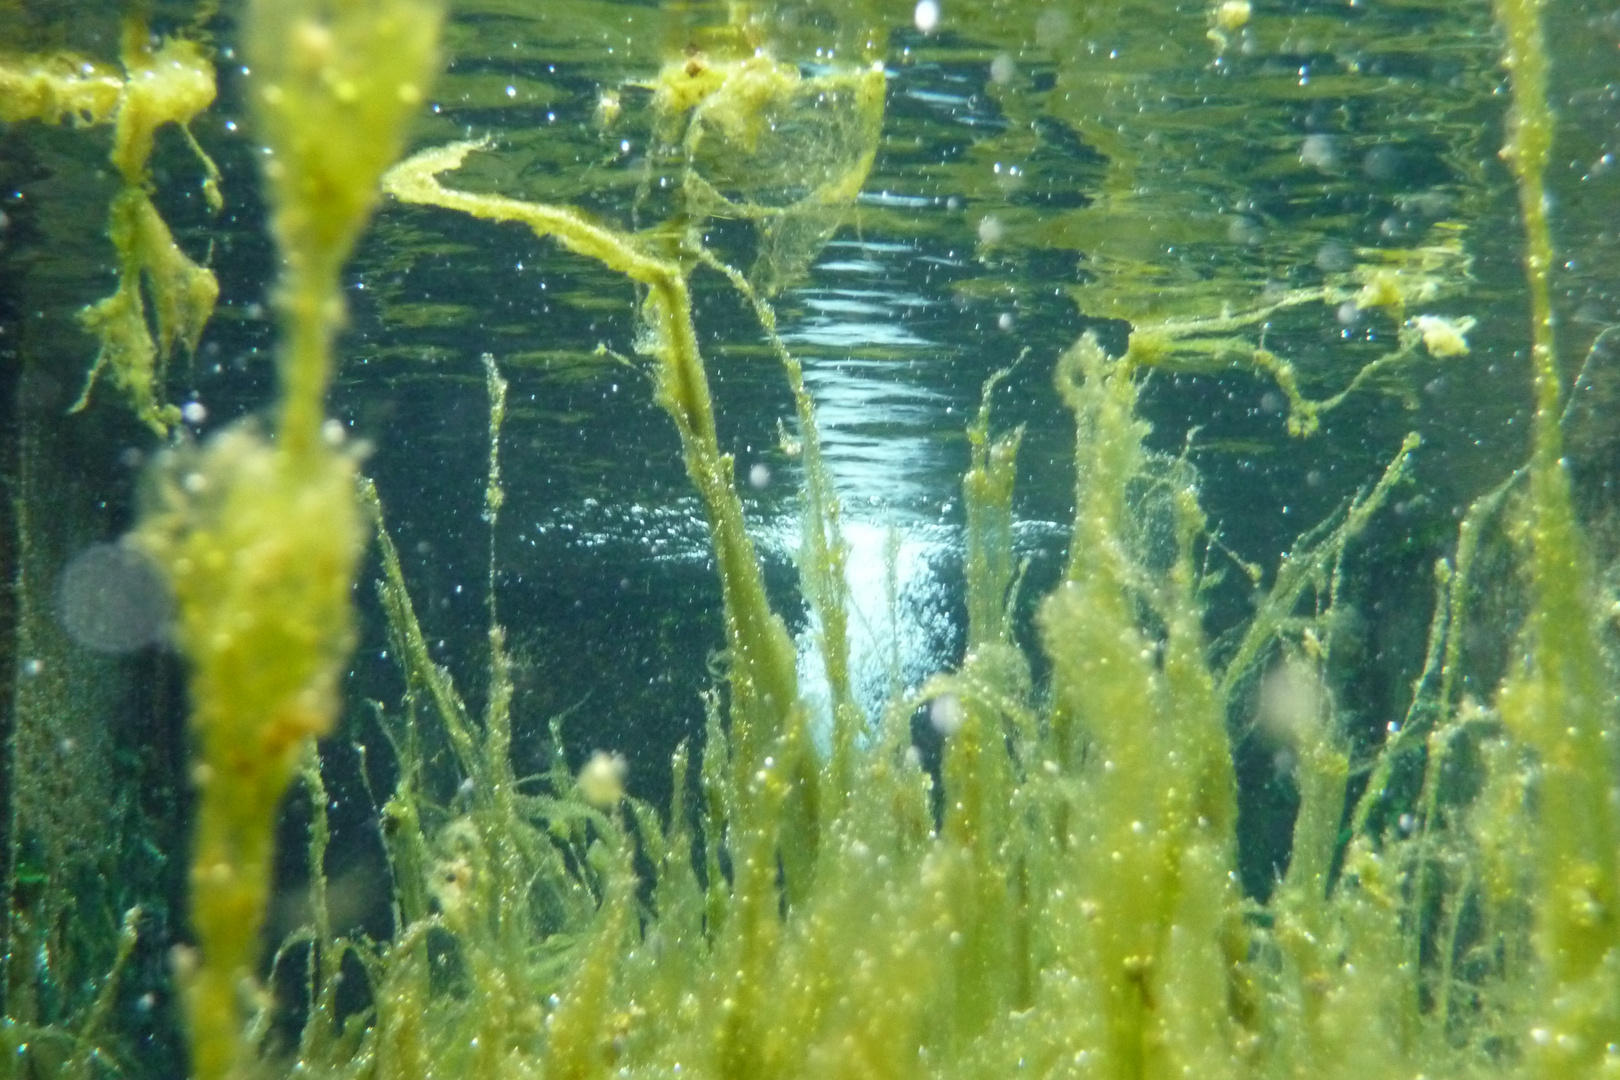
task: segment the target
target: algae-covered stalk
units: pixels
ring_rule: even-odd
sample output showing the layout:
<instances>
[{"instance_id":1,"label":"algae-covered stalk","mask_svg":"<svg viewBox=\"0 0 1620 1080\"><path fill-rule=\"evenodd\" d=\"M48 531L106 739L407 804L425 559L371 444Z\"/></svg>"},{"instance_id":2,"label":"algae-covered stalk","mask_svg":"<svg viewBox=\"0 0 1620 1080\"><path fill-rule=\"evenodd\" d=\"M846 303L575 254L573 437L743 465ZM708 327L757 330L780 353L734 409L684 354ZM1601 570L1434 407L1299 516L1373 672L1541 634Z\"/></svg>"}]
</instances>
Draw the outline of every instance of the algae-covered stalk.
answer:
<instances>
[{"instance_id":1,"label":"algae-covered stalk","mask_svg":"<svg viewBox=\"0 0 1620 1080\"><path fill-rule=\"evenodd\" d=\"M1499 708L1512 730L1539 755L1536 934L1541 986L1527 1049L1533 1074L1544 1078L1588 1076L1613 1067L1620 1034L1620 872L1615 853L1617 826L1612 788L1612 706L1594 626L1591 562L1575 517L1561 435L1561 390L1549 287L1552 254L1544 176L1552 145L1553 119L1547 101L1547 56L1540 23L1542 0L1497 0L1496 12L1506 38L1505 61L1511 75L1513 96L1509 140L1502 153L1518 180L1531 320L1534 423L1529 478L1529 576L1536 594L1525 630L1529 645L1527 661L1504 685Z\"/></svg>"},{"instance_id":2,"label":"algae-covered stalk","mask_svg":"<svg viewBox=\"0 0 1620 1080\"><path fill-rule=\"evenodd\" d=\"M340 676L353 642L351 587L367 530L356 492L356 458L341 446L341 428L324 421L324 399L333 364L332 342L343 316L337 277L377 198L377 179L401 150L405 127L435 66L441 8L431 0L256 0L248 9L244 40L254 77L251 101L265 143L274 235L284 260L275 298L281 317L279 414L273 440L250 424L223 431L202 448L169 453L158 468L137 539L167 569L178 599L178 641L189 662L199 801L192 876L192 919L198 948L179 972L189 1013L195 1074L206 1079L241 1074L249 1067L243 1020L256 1006L255 979L276 809L307 740L330 730L340 706Z\"/></svg>"}]
</instances>

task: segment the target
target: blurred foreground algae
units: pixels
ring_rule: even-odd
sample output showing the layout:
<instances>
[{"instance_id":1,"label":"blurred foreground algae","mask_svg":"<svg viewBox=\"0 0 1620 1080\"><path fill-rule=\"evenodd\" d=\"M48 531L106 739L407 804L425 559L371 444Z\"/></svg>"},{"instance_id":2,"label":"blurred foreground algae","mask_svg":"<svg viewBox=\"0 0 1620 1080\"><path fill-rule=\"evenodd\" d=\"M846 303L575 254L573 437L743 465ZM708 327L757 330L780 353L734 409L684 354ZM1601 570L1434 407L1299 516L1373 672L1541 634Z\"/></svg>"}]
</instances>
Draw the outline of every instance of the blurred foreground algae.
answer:
<instances>
[{"instance_id":1,"label":"blurred foreground algae","mask_svg":"<svg viewBox=\"0 0 1620 1080\"><path fill-rule=\"evenodd\" d=\"M420 103L435 62L440 8L429 0L282 3L263 0L249 5L245 45L260 73L253 107L271 154L266 166L273 209L271 228L284 258L276 301L281 313L280 406L272 442L249 423L217 433L199 448L171 449L153 470L149 503L133 539L166 570L178 601L177 643L190 665L191 721L197 759L193 777L199 795L192 858L191 918L197 948L178 957L176 975L185 990L195 1076L213 1079L253 1075L252 1045L243 1038L255 1006L260 924L267 904L275 822L282 795L313 738L330 733L341 708L340 682L354 639L351 591L367 528L356 495L356 459L324 417L335 333L344 315L337 277L376 200L376 180L402 147L404 124Z\"/></svg>"},{"instance_id":2,"label":"blurred foreground algae","mask_svg":"<svg viewBox=\"0 0 1620 1080\"><path fill-rule=\"evenodd\" d=\"M1012 503L1023 434L995 428L993 375L967 434L964 657L867 718L849 693L842 509L819 457L814 405L771 306L837 227L870 169L882 120L881 69L828 64L812 76L768 57L672 61L653 86L664 139L682 163L675 213L651 229L622 229L572 208L453 187L440 178L500 146L486 140L428 148L390 170L434 59L439 10L423 0L258 0L247 30L283 270L279 408L273 437L244 424L164 455L134 538L172 577L189 671L199 804L190 893L196 950L177 953L197 1076L661 1078L1237 1078L1593 1077L1620 1070L1612 677L1560 445L1561 389L1547 284L1551 255L1542 188L1551 130L1537 1L1499 0L1515 106L1508 155L1521 190L1533 328L1534 438L1529 465L1466 511L1454 555L1435 565L1434 616L1409 707L1370 762L1355 761L1329 681L1349 549L1379 521L1416 467L1417 435L1386 448L1384 468L1265 573L1239 564L1255 585L1252 617L1225 641L1209 641L1206 606L1226 554L1206 516L1191 455L1155 449L1140 398L1153 373L1234 364L1276 381L1299 439L1365 380L1468 350L1469 319L1406 312L1466 275L1460 242L1436 244L1254 303L1206 304L1211 286L1164 290L1159 311L1127 280L1109 301L1133 326L1118 356L1088 330L1057 357L1055 393L1073 417L1075 490L1066 566L1023 634ZM623 762L604 754L570 770L559 720L544 773L519 776L512 751L515 696L490 543L487 660L481 716L431 650L376 490L323 412L341 306L338 278L380 186L401 202L524 226L635 284L640 364L671 421L706 516L725 620L702 746L674 754L672 805L656 808L624 792ZM805 459L800 575L833 698L825 740L803 691L788 624L772 603L716 415L693 309L692 277L712 270L741 295L790 382ZM397 708L371 703L395 776L377 817L390 875L393 935L377 939L333 931L325 873L328 799L312 738L333 733L354 632L351 592L370 520L377 522L380 603L406 690ZM1238 883L1233 717L1248 710L1291 755L1300 798L1288 868L1270 898L1244 897ZM1349 303L1388 318L1395 341L1333 396L1312 402L1264 336L1276 312ZM257 954L276 811L295 774L309 799L310 923L274 946L267 986L305 957L292 1024L277 1024ZM1528 586L1527 613L1500 689L1485 702L1462 694L1462 654L1482 542L1508 550ZM490 416L484 523L494 533L505 499L500 451L508 388L494 356L484 356ZM783 185L771 140L778 125L826 148L825 169L786 200L756 197ZM747 221L758 240L753 271L734 270L704 238L714 220ZM944 743L937 773L924 766L911 727L923 711ZM1224 3L1209 18L1223 51L1248 17ZM1410 800L1391 779L1398 768L1418 777Z\"/></svg>"}]
</instances>

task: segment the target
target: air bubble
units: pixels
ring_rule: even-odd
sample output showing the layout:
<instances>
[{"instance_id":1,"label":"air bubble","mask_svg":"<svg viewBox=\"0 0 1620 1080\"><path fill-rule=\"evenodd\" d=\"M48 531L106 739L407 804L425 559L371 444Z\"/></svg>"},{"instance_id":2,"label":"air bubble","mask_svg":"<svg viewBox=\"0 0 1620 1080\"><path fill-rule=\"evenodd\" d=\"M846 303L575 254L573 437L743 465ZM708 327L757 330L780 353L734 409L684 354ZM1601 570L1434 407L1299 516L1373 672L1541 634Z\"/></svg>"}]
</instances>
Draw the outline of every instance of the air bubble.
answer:
<instances>
[{"instance_id":1,"label":"air bubble","mask_svg":"<svg viewBox=\"0 0 1620 1080\"><path fill-rule=\"evenodd\" d=\"M938 696L930 703L929 714L930 724L938 734L947 738L960 730L963 722L963 709L959 698L955 694L947 693Z\"/></svg>"},{"instance_id":2,"label":"air bubble","mask_svg":"<svg viewBox=\"0 0 1620 1080\"><path fill-rule=\"evenodd\" d=\"M937 0L919 0L914 11L914 21L918 30L925 34L932 34L937 28L941 18L941 9Z\"/></svg>"}]
</instances>

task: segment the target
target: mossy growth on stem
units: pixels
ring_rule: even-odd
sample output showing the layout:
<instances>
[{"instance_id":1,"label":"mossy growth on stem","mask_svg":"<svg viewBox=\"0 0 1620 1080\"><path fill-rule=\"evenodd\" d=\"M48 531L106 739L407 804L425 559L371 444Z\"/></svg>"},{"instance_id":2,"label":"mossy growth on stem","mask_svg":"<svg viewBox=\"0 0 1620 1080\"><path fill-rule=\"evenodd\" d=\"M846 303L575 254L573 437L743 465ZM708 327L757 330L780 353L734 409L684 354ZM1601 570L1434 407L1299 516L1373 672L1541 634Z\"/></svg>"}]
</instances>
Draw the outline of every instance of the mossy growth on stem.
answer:
<instances>
[{"instance_id":1,"label":"mossy growth on stem","mask_svg":"<svg viewBox=\"0 0 1620 1080\"><path fill-rule=\"evenodd\" d=\"M184 448L166 453L150 481L148 502L134 540L161 564L174 589L178 614L176 641L188 661L194 755L193 781L199 794L192 862L191 920L198 950L177 972L187 989L196 1075L214 1077L230 1074L244 1017L241 1009L260 955L259 932L267 899L276 807L310 738L328 732L340 707L341 677L353 640L350 588L367 529L354 499L355 462L340 448L323 447L312 460L295 461L249 425L224 431L200 449Z\"/></svg>"},{"instance_id":2,"label":"mossy growth on stem","mask_svg":"<svg viewBox=\"0 0 1620 1080\"><path fill-rule=\"evenodd\" d=\"M1524 632L1525 655L1502 687L1499 705L1504 722L1537 756L1535 871L1540 896L1534 914L1540 998L1530 1014L1536 1024L1526 1049L1531 1074L1543 1078L1592 1075L1620 1064L1620 862L1615 855L1620 832L1614 796L1614 688L1596 637L1595 576L1575 512L1562 444L1563 379L1558 362L1549 280L1553 259L1545 175L1551 152L1553 123L1548 101L1548 62L1541 24L1542 0L1496 0L1495 9L1506 40L1505 57L1513 92L1508 141L1502 152L1518 182L1531 327L1534 428L1528 479L1527 559L1534 600Z\"/></svg>"}]
</instances>

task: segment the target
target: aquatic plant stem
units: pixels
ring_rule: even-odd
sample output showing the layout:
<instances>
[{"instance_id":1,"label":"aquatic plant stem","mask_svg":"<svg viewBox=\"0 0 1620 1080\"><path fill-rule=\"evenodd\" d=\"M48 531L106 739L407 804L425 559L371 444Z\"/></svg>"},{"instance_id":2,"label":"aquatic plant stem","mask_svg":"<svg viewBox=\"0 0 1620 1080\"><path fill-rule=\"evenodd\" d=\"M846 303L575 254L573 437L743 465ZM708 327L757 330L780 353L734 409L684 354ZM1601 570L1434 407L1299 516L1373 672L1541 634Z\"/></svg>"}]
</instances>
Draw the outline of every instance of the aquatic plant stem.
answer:
<instances>
[{"instance_id":1,"label":"aquatic plant stem","mask_svg":"<svg viewBox=\"0 0 1620 1080\"><path fill-rule=\"evenodd\" d=\"M680 267L638 249L630 239L594 223L570 209L445 188L436 175L458 168L468 155L486 144L461 142L421 152L393 169L383 178L384 189L403 201L458 210L486 220L520 222L539 235L554 237L568 249L598 261L647 288L643 313L657 359L657 400L676 424L688 473L703 500L708 515L724 601L731 666L734 729L731 734L738 794L747 799L757 769L802 722L797 691L796 655L784 624L771 608L732 477L733 461L719 449L713 405L692 319L689 289ZM795 849L792 858L813 857L813 837L810 848Z\"/></svg>"},{"instance_id":2,"label":"aquatic plant stem","mask_svg":"<svg viewBox=\"0 0 1620 1080\"><path fill-rule=\"evenodd\" d=\"M1616 875L1611 749L1605 737L1609 708L1602 658L1593 630L1590 565L1574 511L1560 430L1562 383L1557 357L1549 279L1553 256L1544 177L1555 127L1548 101L1548 60L1541 24L1542 0L1497 0L1494 11L1505 37L1504 62L1511 75L1513 101L1504 156L1517 180L1526 247L1524 257L1531 321L1534 419L1530 470L1530 574L1535 596L1528 621L1529 663L1503 687L1500 708L1509 726L1536 750L1540 760L1537 872L1536 943L1543 985L1527 1047L1532 1075L1549 1078L1595 1075L1620 1033L1620 998L1614 985L1620 968L1620 883Z\"/></svg>"},{"instance_id":3,"label":"aquatic plant stem","mask_svg":"<svg viewBox=\"0 0 1620 1080\"><path fill-rule=\"evenodd\" d=\"M687 471L705 506L722 594L728 651L730 699L726 788L733 872L730 910L723 927L714 929L718 949L728 957L725 997L737 1005L715 1036L719 1075L734 1080L762 1075L766 1039L758 1023L780 941L778 914L782 893L791 905L808 896L820 845L820 782L797 684L796 654L782 619L771 609L755 548L746 530L731 457L720 450L711 396L692 318L690 296L683 267L643 251L632 238L595 224L571 209L445 188L436 176L456 168L484 143L463 142L423 151L387 172L382 186L401 201L458 210L485 220L518 223L643 285L642 316L656 364L656 400L676 425Z\"/></svg>"},{"instance_id":4,"label":"aquatic plant stem","mask_svg":"<svg viewBox=\"0 0 1620 1080\"><path fill-rule=\"evenodd\" d=\"M307 461L314 455L321 440L321 427L325 420L325 397L333 366L333 344L341 322L342 310L338 284L340 264L329 259L317 259L314 266L290 267L280 298L283 320L283 345L277 362L281 391L277 419L277 434L281 448L293 461Z\"/></svg>"},{"instance_id":5,"label":"aquatic plant stem","mask_svg":"<svg viewBox=\"0 0 1620 1080\"><path fill-rule=\"evenodd\" d=\"M377 179L401 150L406 124L436 63L440 8L431 0L253 0L244 17L244 48L255 76L250 97L266 148L272 231L281 255L278 439L269 439L251 422L223 429L201 447L181 447L161 459L135 540L166 570L177 600L176 641L188 659L197 802L190 899L196 946L178 967L188 1018L194 1076L206 1080L258 1074L249 1019L267 1011L257 978L279 803L314 738L330 733L341 712L341 680L355 637L351 586L368 534L356 488L356 458L325 425L325 397L334 364L334 340L343 315L339 274L377 199Z\"/></svg>"},{"instance_id":6,"label":"aquatic plant stem","mask_svg":"<svg viewBox=\"0 0 1620 1080\"><path fill-rule=\"evenodd\" d=\"M825 466L814 404L805 383L802 362L788 351L778 332L775 310L743 274L717 257L695 234L687 242L700 261L724 275L751 306L769 344L781 364L794 400L803 471L803 545L799 559L802 590L814 614L830 698L832 726L831 750L827 766L822 772L827 781L821 794L821 824L828 827L847 804L854 773L855 746L865 720L854 694L850 675L848 553L841 527L842 508Z\"/></svg>"}]
</instances>

